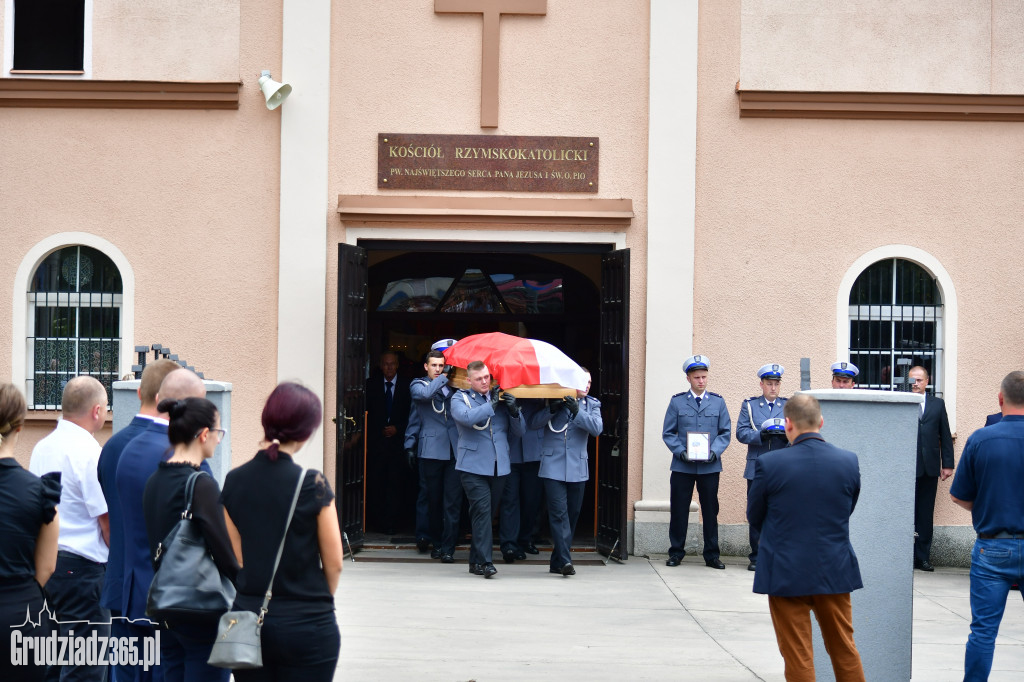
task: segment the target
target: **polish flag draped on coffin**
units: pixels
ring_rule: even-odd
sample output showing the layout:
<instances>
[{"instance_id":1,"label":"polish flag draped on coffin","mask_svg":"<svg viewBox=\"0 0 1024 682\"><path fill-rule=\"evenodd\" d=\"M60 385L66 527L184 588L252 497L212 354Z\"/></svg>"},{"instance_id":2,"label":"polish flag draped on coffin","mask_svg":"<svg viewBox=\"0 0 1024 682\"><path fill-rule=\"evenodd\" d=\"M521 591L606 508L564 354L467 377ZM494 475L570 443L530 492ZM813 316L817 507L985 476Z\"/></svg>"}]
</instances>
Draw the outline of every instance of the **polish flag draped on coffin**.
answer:
<instances>
[{"instance_id":1,"label":"polish flag draped on coffin","mask_svg":"<svg viewBox=\"0 0 1024 682\"><path fill-rule=\"evenodd\" d=\"M582 368L558 348L544 341L523 338L497 332L467 336L444 351L447 364L464 369L473 361L484 361L500 388L520 397L557 397L561 395L575 395L575 390L586 390L589 376ZM452 383L459 385L461 381Z\"/></svg>"}]
</instances>

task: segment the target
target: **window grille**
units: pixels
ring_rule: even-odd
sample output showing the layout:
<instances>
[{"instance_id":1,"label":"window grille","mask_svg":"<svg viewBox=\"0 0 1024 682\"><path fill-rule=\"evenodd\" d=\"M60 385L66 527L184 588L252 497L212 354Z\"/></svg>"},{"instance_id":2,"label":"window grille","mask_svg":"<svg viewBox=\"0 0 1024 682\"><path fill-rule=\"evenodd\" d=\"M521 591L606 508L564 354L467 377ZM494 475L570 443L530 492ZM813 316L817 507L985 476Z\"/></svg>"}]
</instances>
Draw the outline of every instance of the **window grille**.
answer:
<instances>
[{"instance_id":1,"label":"window grille","mask_svg":"<svg viewBox=\"0 0 1024 682\"><path fill-rule=\"evenodd\" d=\"M850 334L850 359L861 370L856 382L860 387L888 390L909 390L906 373L915 365L923 366L930 375L929 391L942 397L943 307L939 287L932 275L915 263L902 259L887 259L873 264L858 277L851 291L849 304Z\"/></svg>"},{"instance_id":2,"label":"window grille","mask_svg":"<svg viewBox=\"0 0 1024 682\"><path fill-rule=\"evenodd\" d=\"M93 248L75 245L62 248L48 255L34 272L28 292L27 351L29 372L27 387L30 409L60 409L63 389L69 379L81 375L90 375L100 381L107 390L108 406L112 406L112 383L118 379L121 318L123 299L121 274L108 256Z\"/></svg>"}]
</instances>

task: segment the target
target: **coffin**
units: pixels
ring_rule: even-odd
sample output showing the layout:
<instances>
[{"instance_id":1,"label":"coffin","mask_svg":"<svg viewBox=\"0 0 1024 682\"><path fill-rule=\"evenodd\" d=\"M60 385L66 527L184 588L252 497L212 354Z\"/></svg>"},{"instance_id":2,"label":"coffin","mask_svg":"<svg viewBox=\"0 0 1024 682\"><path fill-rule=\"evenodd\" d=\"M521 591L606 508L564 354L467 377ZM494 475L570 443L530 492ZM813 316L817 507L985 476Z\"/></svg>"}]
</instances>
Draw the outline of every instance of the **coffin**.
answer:
<instances>
[{"instance_id":1,"label":"coffin","mask_svg":"<svg viewBox=\"0 0 1024 682\"><path fill-rule=\"evenodd\" d=\"M558 399L568 396L576 397L576 389L568 388L555 384L540 384L538 385L521 385L503 390L518 398L551 398ZM457 367L454 374L449 380L448 385L457 389L470 389L466 369ZM494 383L491 387L496 388L498 384Z\"/></svg>"}]
</instances>

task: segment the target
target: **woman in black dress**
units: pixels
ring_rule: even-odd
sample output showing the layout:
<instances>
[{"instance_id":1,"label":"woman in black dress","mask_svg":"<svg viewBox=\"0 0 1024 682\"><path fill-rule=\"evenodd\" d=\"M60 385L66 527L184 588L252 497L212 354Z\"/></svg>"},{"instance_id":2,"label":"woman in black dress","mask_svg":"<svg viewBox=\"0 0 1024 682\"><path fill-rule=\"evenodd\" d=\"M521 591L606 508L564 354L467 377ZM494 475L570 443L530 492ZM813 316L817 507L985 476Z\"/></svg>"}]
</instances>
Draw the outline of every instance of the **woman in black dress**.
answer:
<instances>
[{"instance_id":1,"label":"woman in black dress","mask_svg":"<svg viewBox=\"0 0 1024 682\"><path fill-rule=\"evenodd\" d=\"M241 569L238 576L234 610L260 611L281 539L285 537L284 551L273 584L271 599L261 632L263 669L233 671L237 682L300 680L304 682L332 681L340 649L340 637L334 607L334 595L342 568L342 543L333 492L321 472L307 469L291 524L284 527L301 468L292 458L321 424L322 412L320 401L312 391L296 383L282 383L270 394L262 414L266 446L253 459L227 474L222 497L227 518L227 525Z\"/></svg>"},{"instance_id":2,"label":"woman in black dress","mask_svg":"<svg viewBox=\"0 0 1024 682\"><path fill-rule=\"evenodd\" d=\"M155 556L157 546L178 522L186 505L186 484L191 475L199 470L203 461L212 457L225 432L221 427L219 414L213 403L203 398L187 398L183 400L163 400L158 406L159 411L169 415L168 437L174 449L171 457L160 465L147 482L143 498L143 508L151 556ZM210 618L165 623L160 642L162 671L166 682L202 681L227 682L231 671L207 665L207 660L216 636L219 614ZM205 474L199 476L194 485L192 511L217 566L222 574L234 581L239 570L224 521L224 513L219 501L220 490L214 478Z\"/></svg>"},{"instance_id":3,"label":"woman in black dress","mask_svg":"<svg viewBox=\"0 0 1024 682\"><path fill-rule=\"evenodd\" d=\"M11 383L0 384L0 679L6 682L42 680L46 672L45 666L35 664L35 651L21 647L18 652L12 651L13 627L24 637L44 637L50 633L49 615L43 612L44 596L42 587L54 571L56 566L59 525L56 505L60 502L60 473L38 477L25 470L14 458L14 452L26 415L26 402L20 391Z\"/></svg>"}]
</instances>

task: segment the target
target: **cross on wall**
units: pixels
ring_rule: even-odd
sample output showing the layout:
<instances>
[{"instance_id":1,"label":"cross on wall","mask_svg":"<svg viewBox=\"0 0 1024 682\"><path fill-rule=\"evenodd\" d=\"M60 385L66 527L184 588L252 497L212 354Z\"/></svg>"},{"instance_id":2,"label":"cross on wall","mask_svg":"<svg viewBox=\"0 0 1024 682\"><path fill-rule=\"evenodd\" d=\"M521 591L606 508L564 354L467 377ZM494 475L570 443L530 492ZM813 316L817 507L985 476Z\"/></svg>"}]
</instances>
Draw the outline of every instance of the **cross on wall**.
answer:
<instances>
[{"instance_id":1,"label":"cross on wall","mask_svg":"<svg viewBox=\"0 0 1024 682\"><path fill-rule=\"evenodd\" d=\"M435 0L435 13L464 13L483 14L481 78L481 128L496 128L498 124L498 91L500 18L502 14L537 15L546 15L547 0Z\"/></svg>"}]
</instances>

